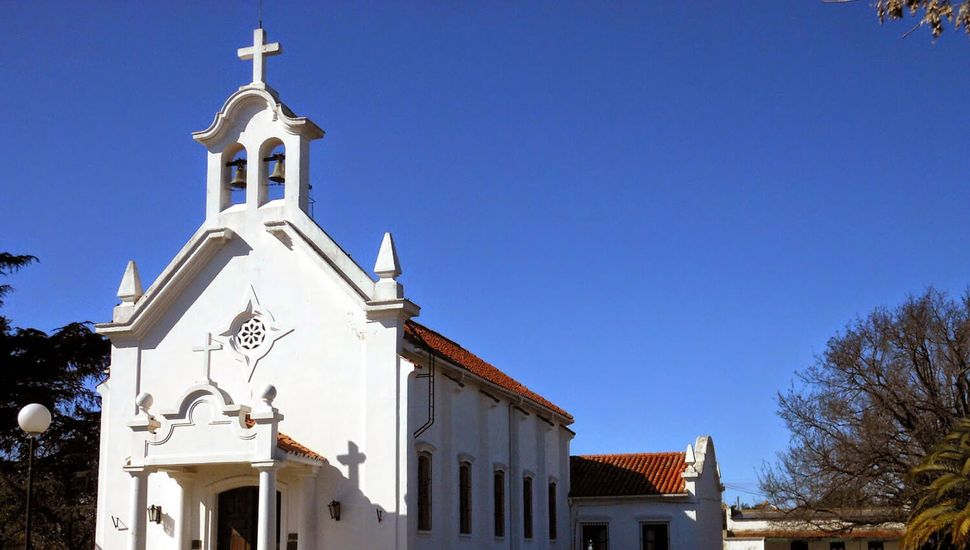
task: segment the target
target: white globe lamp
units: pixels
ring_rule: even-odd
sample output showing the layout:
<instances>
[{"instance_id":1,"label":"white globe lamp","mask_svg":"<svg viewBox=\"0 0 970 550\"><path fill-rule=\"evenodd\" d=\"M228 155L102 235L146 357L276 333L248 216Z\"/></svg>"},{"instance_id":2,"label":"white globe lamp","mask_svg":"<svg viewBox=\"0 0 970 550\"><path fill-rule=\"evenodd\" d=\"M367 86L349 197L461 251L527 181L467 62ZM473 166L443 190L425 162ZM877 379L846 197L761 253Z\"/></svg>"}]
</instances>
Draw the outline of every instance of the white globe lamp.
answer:
<instances>
[{"instance_id":1,"label":"white globe lamp","mask_svg":"<svg viewBox=\"0 0 970 550\"><path fill-rule=\"evenodd\" d=\"M18 414L18 423L21 429L27 434L28 444L28 457L26 501L25 540L25 549L31 550L31 504L32 482L32 464L34 452L34 440L48 429L52 420L50 411L43 405L34 403L23 407Z\"/></svg>"},{"instance_id":2,"label":"white globe lamp","mask_svg":"<svg viewBox=\"0 0 970 550\"><path fill-rule=\"evenodd\" d=\"M50 411L44 405L36 404L30 404L22 408L18 415L18 423L21 429L29 435L35 436L43 433L48 429L51 423L52 419Z\"/></svg>"}]
</instances>

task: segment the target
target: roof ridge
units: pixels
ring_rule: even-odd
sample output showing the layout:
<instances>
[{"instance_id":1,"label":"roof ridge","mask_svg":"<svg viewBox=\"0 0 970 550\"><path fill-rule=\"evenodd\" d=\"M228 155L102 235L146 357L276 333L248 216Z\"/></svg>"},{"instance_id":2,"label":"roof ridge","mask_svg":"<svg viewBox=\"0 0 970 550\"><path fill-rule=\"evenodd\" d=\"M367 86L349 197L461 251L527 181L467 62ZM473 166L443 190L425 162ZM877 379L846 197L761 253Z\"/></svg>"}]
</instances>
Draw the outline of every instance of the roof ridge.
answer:
<instances>
[{"instance_id":1,"label":"roof ridge","mask_svg":"<svg viewBox=\"0 0 970 550\"><path fill-rule=\"evenodd\" d=\"M480 359L477 355L466 348L457 342L436 330L429 327L412 319L406 320L406 324L410 324L415 325L428 331L433 333L439 337L477 357Z\"/></svg>"},{"instance_id":2,"label":"roof ridge","mask_svg":"<svg viewBox=\"0 0 970 550\"><path fill-rule=\"evenodd\" d=\"M658 451L656 452L641 452L619 453L573 455L571 457L580 458L601 458L614 457L619 458L624 457L647 456L684 456L686 451Z\"/></svg>"},{"instance_id":3,"label":"roof ridge","mask_svg":"<svg viewBox=\"0 0 970 550\"><path fill-rule=\"evenodd\" d=\"M406 327L410 332L421 344L472 374L507 390L518 394L532 402L572 421L572 415L478 355L439 332L413 320L407 320ZM436 346L434 342L430 342L426 336L444 341ZM442 344L448 346L444 349L440 349ZM446 349L451 346L455 349Z\"/></svg>"}]
</instances>

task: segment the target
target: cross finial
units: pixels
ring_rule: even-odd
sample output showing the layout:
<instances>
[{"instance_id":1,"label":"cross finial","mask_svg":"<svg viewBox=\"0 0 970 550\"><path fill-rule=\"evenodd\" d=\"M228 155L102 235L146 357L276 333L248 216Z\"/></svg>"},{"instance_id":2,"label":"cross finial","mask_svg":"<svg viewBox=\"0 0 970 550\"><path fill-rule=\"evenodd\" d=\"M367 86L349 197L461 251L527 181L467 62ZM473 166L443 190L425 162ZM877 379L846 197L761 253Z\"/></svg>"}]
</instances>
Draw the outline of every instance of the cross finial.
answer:
<instances>
[{"instance_id":1,"label":"cross finial","mask_svg":"<svg viewBox=\"0 0 970 550\"><path fill-rule=\"evenodd\" d=\"M211 356L211 352L223 349L222 345L213 339L211 333L207 333L205 341L203 345L194 347L191 349L195 352L204 352L204 366L203 376L200 381L208 384L211 380L210 376Z\"/></svg>"},{"instance_id":2,"label":"cross finial","mask_svg":"<svg viewBox=\"0 0 970 550\"><path fill-rule=\"evenodd\" d=\"M239 48L237 54L241 60L253 60L253 78L252 85L259 87L265 87L265 70L264 57L278 55L282 53L282 46L278 43L265 44L266 36L265 31L261 28L254 29L254 41L252 47Z\"/></svg>"}]
</instances>

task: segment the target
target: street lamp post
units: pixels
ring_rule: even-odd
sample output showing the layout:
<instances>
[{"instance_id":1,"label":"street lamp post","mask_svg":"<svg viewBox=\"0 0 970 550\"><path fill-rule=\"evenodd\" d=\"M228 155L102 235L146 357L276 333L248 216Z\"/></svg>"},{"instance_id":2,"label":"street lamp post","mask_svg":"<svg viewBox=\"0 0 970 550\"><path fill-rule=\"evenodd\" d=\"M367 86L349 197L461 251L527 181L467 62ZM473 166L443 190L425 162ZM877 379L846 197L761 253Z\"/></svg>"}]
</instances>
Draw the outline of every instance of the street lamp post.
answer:
<instances>
[{"instance_id":1,"label":"street lamp post","mask_svg":"<svg viewBox=\"0 0 970 550\"><path fill-rule=\"evenodd\" d=\"M31 550L31 503L32 481L32 463L34 452L34 440L48 429L51 423L51 412L41 404L30 404L21 409L18 415L18 424L27 435L29 443L26 500L25 543L24 550Z\"/></svg>"}]
</instances>

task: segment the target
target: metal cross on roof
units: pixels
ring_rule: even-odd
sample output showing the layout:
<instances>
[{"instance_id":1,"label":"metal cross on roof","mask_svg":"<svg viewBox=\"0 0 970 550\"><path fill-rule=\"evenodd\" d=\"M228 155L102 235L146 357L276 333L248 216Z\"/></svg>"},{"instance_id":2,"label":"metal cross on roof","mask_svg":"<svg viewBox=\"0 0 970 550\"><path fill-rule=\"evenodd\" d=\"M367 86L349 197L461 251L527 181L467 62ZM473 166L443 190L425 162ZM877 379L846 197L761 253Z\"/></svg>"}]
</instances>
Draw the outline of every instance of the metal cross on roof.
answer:
<instances>
[{"instance_id":1,"label":"metal cross on roof","mask_svg":"<svg viewBox=\"0 0 970 550\"><path fill-rule=\"evenodd\" d=\"M254 42L252 47L239 48L237 54L240 59L245 60L253 60L253 79L252 83L255 85L265 85L265 70L264 57L278 55L282 53L282 46L278 43L265 44L266 34L262 28L254 29Z\"/></svg>"}]
</instances>

